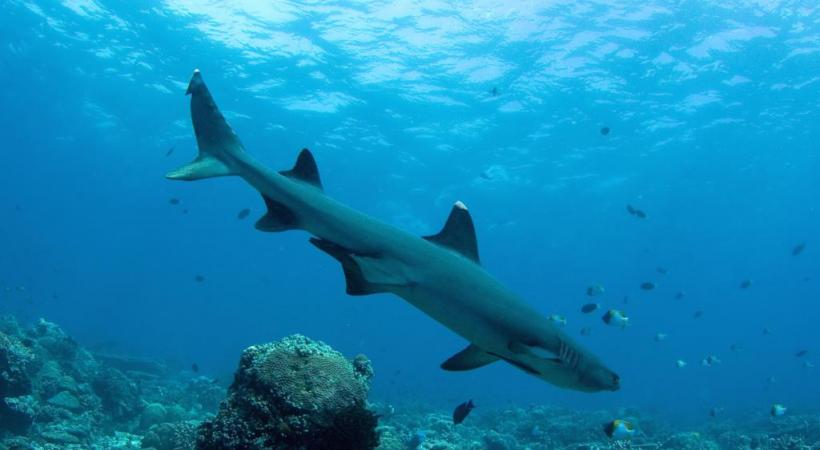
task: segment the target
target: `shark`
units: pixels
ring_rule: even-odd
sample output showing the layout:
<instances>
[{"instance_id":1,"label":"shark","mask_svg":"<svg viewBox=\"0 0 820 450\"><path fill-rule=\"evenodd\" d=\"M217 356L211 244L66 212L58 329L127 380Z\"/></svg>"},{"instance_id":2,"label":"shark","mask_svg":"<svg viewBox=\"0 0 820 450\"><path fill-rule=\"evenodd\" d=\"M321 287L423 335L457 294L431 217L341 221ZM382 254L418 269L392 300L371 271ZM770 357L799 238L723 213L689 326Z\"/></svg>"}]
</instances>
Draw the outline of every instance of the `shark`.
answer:
<instances>
[{"instance_id":1,"label":"shark","mask_svg":"<svg viewBox=\"0 0 820 450\"><path fill-rule=\"evenodd\" d=\"M199 70L194 70L186 92L190 97L190 113L199 152L192 162L166 174L168 179L189 181L224 176L239 176L261 194L267 211L255 222L255 228L265 232L304 231L310 234L309 243L341 263L347 294L357 296L385 293L397 295L468 342L467 346L444 361L440 367L448 371L466 371L503 361L531 375L561 388L586 392L615 391L620 388L620 377L535 309L493 277L481 266L474 223L466 206L460 200L453 205L443 227L437 234L417 236L358 211L332 198L324 192L315 158L308 149L301 150L292 168L281 172L268 169L249 154L217 106Z\"/></svg>"}]
</instances>

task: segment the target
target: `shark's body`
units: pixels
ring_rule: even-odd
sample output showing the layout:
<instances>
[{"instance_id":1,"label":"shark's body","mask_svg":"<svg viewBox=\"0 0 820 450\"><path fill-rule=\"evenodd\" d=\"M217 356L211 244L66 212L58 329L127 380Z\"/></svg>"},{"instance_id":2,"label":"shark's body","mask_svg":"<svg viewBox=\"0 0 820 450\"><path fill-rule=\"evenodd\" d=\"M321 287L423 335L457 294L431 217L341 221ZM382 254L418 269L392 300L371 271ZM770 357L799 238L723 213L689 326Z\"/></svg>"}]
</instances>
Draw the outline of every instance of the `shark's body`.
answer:
<instances>
[{"instance_id":1,"label":"shark's body","mask_svg":"<svg viewBox=\"0 0 820 450\"><path fill-rule=\"evenodd\" d=\"M341 262L345 275L348 294L359 295L388 292L397 295L470 342L469 346L443 363L445 370L470 370L502 359L529 373L562 387L585 391L618 390L619 377L602 365L596 357L583 349L544 317L503 286L480 266L473 224L464 204L456 203L445 226L439 234L423 238L411 234L359 212L325 195L322 190L315 162L309 151L303 149L293 169L282 172L270 171L248 155L214 102L198 71L195 71L187 91L191 96L191 113L200 153L192 163L168 174L168 178L190 180L226 175L239 175L263 195L268 211L255 225L262 231L304 230L313 235L312 243Z\"/></svg>"}]
</instances>

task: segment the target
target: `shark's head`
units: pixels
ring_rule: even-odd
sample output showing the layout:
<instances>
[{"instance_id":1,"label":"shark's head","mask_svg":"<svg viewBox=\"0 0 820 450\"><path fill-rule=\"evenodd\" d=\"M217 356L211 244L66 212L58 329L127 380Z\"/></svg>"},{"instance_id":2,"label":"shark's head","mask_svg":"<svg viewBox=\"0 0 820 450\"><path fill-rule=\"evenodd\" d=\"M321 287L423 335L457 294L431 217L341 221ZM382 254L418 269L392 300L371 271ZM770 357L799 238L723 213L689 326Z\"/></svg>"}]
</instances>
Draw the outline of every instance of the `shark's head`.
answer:
<instances>
[{"instance_id":1,"label":"shark's head","mask_svg":"<svg viewBox=\"0 0 820 450\"><path fill-rule=\"evenodd\" d=\"M562 341L556 354L550 347L536 341L527 346L526 352L519 350L510 363L543 380L561 387L585 392L616 391L620 389L620 376L608 368L594 356L569 341Z\"/></svg>"}]
</instances>

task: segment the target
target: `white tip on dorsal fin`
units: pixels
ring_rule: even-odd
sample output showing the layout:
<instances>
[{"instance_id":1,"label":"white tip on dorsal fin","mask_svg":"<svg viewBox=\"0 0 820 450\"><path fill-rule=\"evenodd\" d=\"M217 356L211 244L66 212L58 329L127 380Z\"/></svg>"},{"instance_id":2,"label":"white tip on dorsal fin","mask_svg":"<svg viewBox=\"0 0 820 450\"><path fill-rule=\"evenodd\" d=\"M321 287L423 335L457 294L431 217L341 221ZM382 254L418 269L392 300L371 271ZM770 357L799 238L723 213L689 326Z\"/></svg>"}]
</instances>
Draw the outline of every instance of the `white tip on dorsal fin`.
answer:
<instances>
[{"instance_id":1,"label":"white tip on dorsal fin","mask_svg":"<svg viewBox=\"0 0 820 450\"><path fill-rule=\"evenodd\" d=\"M457 201L452 208L449 216L443 228L438 234L424 237L425 239L448 248L455 251L479 264L479 258L477 244L474 227L471 217L464 203Z\"/></svg>"}]
</instances>

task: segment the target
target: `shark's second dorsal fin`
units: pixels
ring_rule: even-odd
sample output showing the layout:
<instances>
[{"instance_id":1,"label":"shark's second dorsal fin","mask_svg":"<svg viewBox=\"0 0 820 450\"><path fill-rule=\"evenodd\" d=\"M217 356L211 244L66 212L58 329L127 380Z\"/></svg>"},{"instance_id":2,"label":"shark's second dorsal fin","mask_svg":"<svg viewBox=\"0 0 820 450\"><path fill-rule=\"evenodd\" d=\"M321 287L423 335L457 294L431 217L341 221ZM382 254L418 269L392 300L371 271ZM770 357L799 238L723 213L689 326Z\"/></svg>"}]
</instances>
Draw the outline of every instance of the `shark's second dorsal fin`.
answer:
<instances>
[{"instance_id":1,"label":"shark's second dorsal fin","mask_svg":"<svg viewBox=\"0 0 820 450\"><path fill-rule=\"evenodd\" d=\"M306 147L300 151L295 164L292 169L280 172L282 175L308 183L322 190L322 185L320 179L317 165L311 152Z\"/></svg>"},{"instance_id":2,"label":"shark's second dorsal fin","mask_svg":"<svg viewBox=\"0 0 820 450\"><path fill-rule=\"evenodd\" d=\"M441 364L442 369L450 371L464 371L479 368L498 360L498 357L487 352L473 344L470 345Z\"/></svg>"},{"instance_id":3,"label":"shark's second dorsal fin","mask_svg":"<svg viewBox=\"0 0 820 450\"><path fill-rule=\"evenodd\" d=\"M458 200L454 205L446 222L443 228L438 234L424 237L427 240L454 250L477 263L480 263L474 225L470 215L465 205Z\"/></svg>"}]
</instances>

